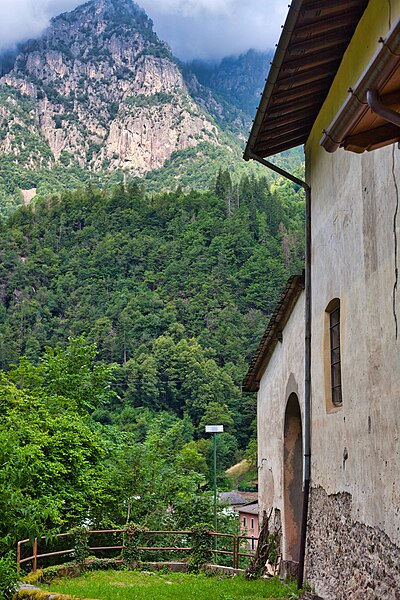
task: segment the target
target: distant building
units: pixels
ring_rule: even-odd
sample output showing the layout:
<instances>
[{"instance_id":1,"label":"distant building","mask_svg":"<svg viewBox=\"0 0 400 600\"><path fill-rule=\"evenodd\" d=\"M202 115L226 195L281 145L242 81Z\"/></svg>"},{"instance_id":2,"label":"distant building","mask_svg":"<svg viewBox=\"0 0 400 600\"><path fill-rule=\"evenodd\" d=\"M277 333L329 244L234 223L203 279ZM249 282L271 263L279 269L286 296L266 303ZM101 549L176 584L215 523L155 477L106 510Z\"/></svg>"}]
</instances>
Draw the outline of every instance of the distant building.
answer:
<instances>
[{"instance_id":1,"label":"distant building","mask_svg":"<svg viewBox=\"0 0 400 600\"><path fill-rule=\"evenodd\" d=\"M282 565L301 568L305 550L305 577L326 600L399 600L400 594L400 151L397 144L400 140L400 1L366 0L293 0L276 52L244 157L264 163L267 157L304 143L306 168L306 201L308 222L306 274L290 279L264 336L244 382L245 391L258 391L258 430L259 504L260 514L272 512L271 522L282 528ZM307 509L308 492L307 529L302 523L303 506Z\"/></svg>"},{"instance_id":2,"label":"distant building","mask_svg":"<svg viewBox=\"0 0 400 600\"><path fill-rule=\"evenodd\" d=\"M258 501L254 501L249 503L242 505L237 508L239 514L240 534L250 538L247 541L250 552L255 552L257 548L259 532Z\"/></svg>"}]
</instances>

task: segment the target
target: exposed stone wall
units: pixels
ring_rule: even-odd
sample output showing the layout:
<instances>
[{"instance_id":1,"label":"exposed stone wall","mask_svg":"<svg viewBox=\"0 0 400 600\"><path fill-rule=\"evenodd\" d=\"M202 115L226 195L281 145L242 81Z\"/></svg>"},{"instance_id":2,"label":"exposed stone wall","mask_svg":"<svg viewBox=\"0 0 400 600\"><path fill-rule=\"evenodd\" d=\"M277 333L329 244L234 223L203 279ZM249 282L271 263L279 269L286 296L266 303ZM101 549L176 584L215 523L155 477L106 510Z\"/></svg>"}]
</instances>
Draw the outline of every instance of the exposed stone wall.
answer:
<instances>
[{"instance_id":1,"label":"exposed stone wall","mask_svg":"<svg viewBox=\"0 0 400 600\"><path fill-rule=\"evenodd\" d=\"M378 529L356 522L352 518L352 497L347 492L329 495L320 487L311 489L307 553L306 560L306 578L324 598L331 600L400 600L400 548L393 544L385 533Z\"/></svg>"}]
</instances>

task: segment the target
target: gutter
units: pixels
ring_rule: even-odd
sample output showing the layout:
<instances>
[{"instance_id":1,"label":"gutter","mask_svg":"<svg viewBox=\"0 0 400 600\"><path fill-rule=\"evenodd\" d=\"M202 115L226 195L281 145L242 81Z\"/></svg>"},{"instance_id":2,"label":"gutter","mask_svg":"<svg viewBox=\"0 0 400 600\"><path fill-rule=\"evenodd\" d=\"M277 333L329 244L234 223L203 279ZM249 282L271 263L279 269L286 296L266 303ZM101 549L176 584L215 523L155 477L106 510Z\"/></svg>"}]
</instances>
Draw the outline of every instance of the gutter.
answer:
<instances>
[{"instance_id":1,"label":"gutter","mask_svg":"<svg viewBox=\"0 0 400 600\"><path fill-rule=\"evenodd\" d=\"M303 588L304 576L304 569L307 533L307 524L311 468L311 325L312 321L311 302L312 283L311 277L311 188L306 182L259 156L250 149L249 142L244 155L245 160L253 159L268 168L303 188L306 196L305 235L305 343L304 350L305 354L304 379L304 448L303 483L303 496L302 519L300 539L300 548L298 574L298 589Z\"/></svg>"},{"instance_id":2,"label":"gutter","mask_svg":"<svg viewBox=\"0 0 400 600\"><path fill-rule=\"evenodd\" d=\"M345 144L346 137L357 122L361 119L368 109L369 104L367 98L368 91L372 90L376 90L383 86L394 70L398 65L400 50L400 19L398 19L392 29L387 36L386 39L380 38L379 42L382 46L373 58L359 79L354 88L349 89L350 95L327 129L323 131L323 136L319 144L327 151L331 153L336 151L339 147ZM378 115L380 113L374 110ZM385 119L392 122L391 119Z\"/></svg>"},{"instance_id":3,"label":"gutter","mask_svg":"<svg viewBox=\"0 0 400 600\"><path fill-rule=\"evenodd\" d=\"M293 0L290 7L279 41L277 45L277 49L272 60L266 83L249 138L246 147L244 154L244 159L249 160L251 154L263 122L267 107L286 53L294 29L304 0Z\"/></svg>"}]
</instances>

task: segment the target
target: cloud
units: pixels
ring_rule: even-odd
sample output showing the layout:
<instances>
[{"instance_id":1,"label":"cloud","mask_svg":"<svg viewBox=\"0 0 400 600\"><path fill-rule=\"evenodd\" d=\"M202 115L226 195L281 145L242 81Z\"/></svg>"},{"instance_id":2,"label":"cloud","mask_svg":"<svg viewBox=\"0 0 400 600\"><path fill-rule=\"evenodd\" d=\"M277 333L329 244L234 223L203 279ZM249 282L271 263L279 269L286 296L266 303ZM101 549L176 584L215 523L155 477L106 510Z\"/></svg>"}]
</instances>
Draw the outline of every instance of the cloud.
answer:
<instances>
[{"instance_id":1,"label":"cloud","mask_svg":"<svg viewBox=\"0 0 400 600\"><path fill-rule=\"evenodd\" d=\"M0 0L0 50L12 48L16 44L27 39L36 37L42 33L49 23L51 17L62 12L75 8L77 5L82 4L82 0Z\"/></svg>"},{"instance_id":2,"label":"cloud","mask_svg":"<svg viewBox=\"0 0 400 600\"><path fill-rule=\"evenodd\" d=\"M287 11L287 2L280 0L269 0L262 2L254 0L141 0L141 4L154 21L156 30L161 38L166 39L178 57L184 59L200 58L209 59L218 59L231 54L237 54L252 48L263 50L273 48L279 37L280 25L284 22Z\"/></svg>"},{"instance_id":3,"label":"cloud","mask_svg":"<svg viewBox=\"0 0 400 600\"><path fill-rule=\"evenodd\" d=\"M213 59L217 60L227 55L240 53L252 48L263 50L273 47L279 37L280 25L284 20L287 9L285 0L215 0L137 0L153 20L159 37L167 41L179 58L188 60L194 58ZM84 0L0 0L0 50L12 47L19 42L40 35L49 23L51 17L81 5Z\"/></svg>"}]
</instances>

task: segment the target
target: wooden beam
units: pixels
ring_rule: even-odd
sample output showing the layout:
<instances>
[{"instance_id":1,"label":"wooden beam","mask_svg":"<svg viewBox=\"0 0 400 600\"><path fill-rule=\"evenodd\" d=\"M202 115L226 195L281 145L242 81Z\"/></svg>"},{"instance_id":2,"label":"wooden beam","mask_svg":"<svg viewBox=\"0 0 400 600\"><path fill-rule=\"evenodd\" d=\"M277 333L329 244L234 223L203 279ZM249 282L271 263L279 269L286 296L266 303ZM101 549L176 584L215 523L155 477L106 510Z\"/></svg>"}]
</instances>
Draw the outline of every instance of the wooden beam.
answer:
<instances>
[{"instance_id":1,"label":"wooden beam","mask_svg":"<svg viewBox=\"0 0 400 600\"><path fill-rule=\"evenodd\" d=\"M335 76L340 61L335 57L333 61L327 65L309 69L309 72L305 72L283 78L284 79L278 78L274 88L280 90L295 88L297 83L298 84L302 85Z\"/></svg>"},{"instance_id":2,"label":"wooden beam","mask_svg":"<svg viewBox=\"0 0 400 600\"><path fill-rule=\"evenodd\" d=\"M292 41L298 41L317 37L324 33L329 33L336 30L339 30L352 24L355 28L358 23L360 15L360 10L358 7L349 10L344 13L342 12L338 15L320 21L316 18L312 21L302 26L301 23L301 18L299 18L300 25L296 27L292 35Z\"/></svg>"},{"instance_id":3,"label":"wooden beam","mask_svg":"<svg viewBox=\"0 0 400 600\"><path fill-rule=\"evenodd\" d=\"M341 145L347 150L350 150L356 152L373 149L396 141L400 139L400 127L395 126L394 124L388 123L377 128L368 130L352 135L347 136Z\"/></svg>"},{"instance_id":4,"label":"wooden beam","mask_svg":"<svg viewBox=\"0 0 400 600\"><path fill-rule=\"evenodd\" d=\"M289 124L278 127L272 127L267 131L265 135L260 135L259 138L260 143L268 142L274 140L290 133L295 133L302 134L306 132L311 130L312 125L313 121L308 119L304 119L301 121L297 120Z\"/></svg>"},{"instance_id":5,"label":"wooden beam","mask_svg":"<svg viewBox=\"0 0 400 600\"><path fill-rule=\"evenodd\" d=\"M340 30L336 30L330 33L325 33L318 37L314 37L311 39L307 39L300 42L289 44L287 52L288 56L304 56L317 51L330 48L335 49L337 45L345 40L347 46L348 45L348 41L354 29L353 23L352 25L344 28Z\"/></svg>"},{"instance_id":6,"label":"wooden beam","mask_svg":"<svg viewBox=\"0 0 400 600\"><path fill-rule=\"evenodd\" d=\"M281 144L259 145L257 144L254 148L254 152L262 157L272 156L273 155L303 144L305 143L308 137L308 133L302 136L294 137L291 139L286 139L286 142Z\"/></svg>"},{"instance_id":7,"label":"wooden beam","mask_svg":"<svg viewBox=\"0 0 400 600\"><path fill-rule=\"evenodd\" d=\"M308 60L305 59L305 56L298 57L295 59L286 61L281 69L280 74L285 74L304 72L312 68L332 62L332 49L326 49L322 51L315 52L309 55ZM346 41L336 44L336 50L339 51L340 55L343 55L347 45Z\"/></svg>"}]
</instances>

